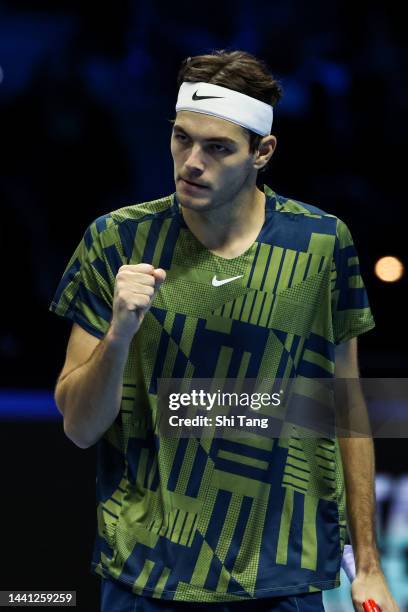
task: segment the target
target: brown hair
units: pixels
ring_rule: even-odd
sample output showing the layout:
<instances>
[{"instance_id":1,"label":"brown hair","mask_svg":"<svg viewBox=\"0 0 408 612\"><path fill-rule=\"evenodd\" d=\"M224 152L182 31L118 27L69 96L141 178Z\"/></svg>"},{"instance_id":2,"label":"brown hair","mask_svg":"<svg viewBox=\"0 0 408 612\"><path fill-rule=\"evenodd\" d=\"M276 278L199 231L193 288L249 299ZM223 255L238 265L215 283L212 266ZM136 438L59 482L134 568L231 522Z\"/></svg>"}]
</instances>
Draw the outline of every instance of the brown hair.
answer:
<instances>
[{"instance_id":1,"label":"brown hair","mask_svg":"<svg viewBox=\"0 0 408 612\"><path fill-rule=\"evenodd\" d=\"M205 82L220 85L247 95L274 106L278 103L284 93L280 83L272 76L266 63L247 52L238 50L234 51L216 50L211 53L187 58L183 61L177 77L178 88L184 81L193 82ZM259 147L262 137L251 130L247 130L249 134L249 152L255 152ZM265 165L260 171L264 171L269 164Z\"/></svg>"}]
</instances>

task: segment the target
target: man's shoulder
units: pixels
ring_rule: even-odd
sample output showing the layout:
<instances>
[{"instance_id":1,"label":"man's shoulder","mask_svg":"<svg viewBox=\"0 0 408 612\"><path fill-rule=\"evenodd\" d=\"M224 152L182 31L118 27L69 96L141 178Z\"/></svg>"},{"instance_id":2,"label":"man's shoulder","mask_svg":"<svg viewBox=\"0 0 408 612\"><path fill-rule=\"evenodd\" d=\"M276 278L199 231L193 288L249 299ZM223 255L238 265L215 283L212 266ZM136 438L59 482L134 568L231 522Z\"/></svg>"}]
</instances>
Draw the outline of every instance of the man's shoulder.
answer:
<instances>
[{"instance_id":1,"label":"man's shoulder","mask_svg":"<svg viewBox=\"0 0 408 612\"><path fill-rule=\"evenodd\" d=\"M290 197L273 192L269 190L275 201L274 207L275 211L296 219L299 221L299 229L303 228L306 233L311 231L318 234L327 234L335 236L340 236L344 234L348 237L349 233L348 227L344 221L336 215L325 210L315 205Z\"/></svg>"},{"instance_id":2,"label":"man's shoulder","mask_svg":"<svg viewBox=\"0 0 408 612\"><path fill-rule=\"evenodd\" d=\"M100 216L93 221L86 230L84 237L86 242L90 242L98 236L106 238L124 230L127 226L132 227L145 222L150 222L156 219L164 219L170 216L174 213L173 201L173 193L158 199L126 205Z\"/></svg>"},{"instance_id":3,"label":"man's shoulder","mask_svg":"<svg viewBox=\"0 0 408 612\"><path fill-rule=\"evenodd\" d=\"M168 216L172 212L173 194L161 198L144 202L129 204L114 210L98 218L95 222L102 226L101 229L128 222L134 222L138 223Z\"/></svg>"},{"instance_id":4,"label":"man's shoulder","mask_svg":"<svg viewBox=\"0 0 408 612\"><path fill-rule=\"evenodd\" d=\"M308 217L319 218L329 218L335 220L339 219L335 215L326 211L321 208L294 198L276 194L276 210L278 211L296 214L302 214Z\"/></svg>"}]
</instances>

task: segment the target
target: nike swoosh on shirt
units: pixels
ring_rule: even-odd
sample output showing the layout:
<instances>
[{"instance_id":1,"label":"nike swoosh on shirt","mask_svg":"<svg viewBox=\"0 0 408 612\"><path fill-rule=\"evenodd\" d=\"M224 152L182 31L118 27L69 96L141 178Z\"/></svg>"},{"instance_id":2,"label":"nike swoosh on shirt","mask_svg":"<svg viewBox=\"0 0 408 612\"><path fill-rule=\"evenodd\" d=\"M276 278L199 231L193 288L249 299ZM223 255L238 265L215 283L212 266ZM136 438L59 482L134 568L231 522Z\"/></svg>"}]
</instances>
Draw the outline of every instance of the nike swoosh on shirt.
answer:
<instances>
[{"instance_id":1,"label":"nike swoosh on shirt","mask_svg":"<svg viewBox=\"0 0 408 612\"><path fill-rule=\"evenodd\" d=\"M234 277L221 280L217 280L216 275L212 278L212 285L215 287L220 286L233 281L239 278L243 277L243 275L236 276Z\"/></svg>"},{"instance_id":2,"label":"nike swoosh on shirt","mask_svg":"<svg viewBox=\"0 0 408 612\"><path fill-rule=\"evenodd\" d=\"M193 95L192 98L194 100L199 100L217 98L224 98L221 96L201 96L197 95L197 94L198 89Z\"/></svg>"}]
</instances>

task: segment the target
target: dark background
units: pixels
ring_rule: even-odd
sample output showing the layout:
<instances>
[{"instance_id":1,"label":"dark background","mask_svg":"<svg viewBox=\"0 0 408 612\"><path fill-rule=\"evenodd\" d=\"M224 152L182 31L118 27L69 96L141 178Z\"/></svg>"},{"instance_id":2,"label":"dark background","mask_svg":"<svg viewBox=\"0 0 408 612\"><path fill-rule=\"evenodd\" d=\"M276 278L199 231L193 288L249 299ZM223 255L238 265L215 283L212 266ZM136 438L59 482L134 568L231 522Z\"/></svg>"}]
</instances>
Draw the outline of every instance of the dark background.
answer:
<instances>
[{"instance_id":1,"label":"dark background","mask_svg":"<svg viewBox=\"0 0 408 612\"><path fill-rule=\"evenodd\" d=\"M171 125L177 93L176 74L183 58L217 49L242 49L263 58L283 85L284 97L275 112L274 129L279 142L271 167L261 179L279 193L314 205L340 217L352 231L377 328L359 337L360 371L366 377L406 377L408 369L404 337L408 300L406 274L398 283L383 283L374 276L374 264L380 256L395 255L407 266L405 210L407 74L406 24L401 10L393 3L283 0L265 2L244 0L169 3L144 1L107 2L102 5L73 1L9 2L0 3L0 129L3 157L0 182L3 313L0 319L1 384L3 391L16 393L39 389L51 391L64 359L70 325L47 310L65 266L89 223L100 215L128 204L154 199L174 192L173 169L169 146ZM0 421L3 558L0 589L78 589L84 610L97 610L98 579L87 573L95 527L94 488L94 448L82 452L64 437L60 419L36 420L17 417ZM376 440L378 470L401 477L408 469L403 440Z\"/></svg>"}]
</instances>

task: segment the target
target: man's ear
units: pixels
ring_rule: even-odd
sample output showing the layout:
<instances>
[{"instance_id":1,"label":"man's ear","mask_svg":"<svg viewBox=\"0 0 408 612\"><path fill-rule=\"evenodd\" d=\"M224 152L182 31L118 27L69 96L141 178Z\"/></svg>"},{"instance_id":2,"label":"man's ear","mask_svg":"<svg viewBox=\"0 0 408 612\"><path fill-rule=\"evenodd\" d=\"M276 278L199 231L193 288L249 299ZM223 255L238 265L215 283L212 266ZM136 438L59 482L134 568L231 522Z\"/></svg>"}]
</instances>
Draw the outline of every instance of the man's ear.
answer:
<instances>
[{"instance_id":1,"label":"man's ear","mask_svg":"<svg viewBox=\"0 0 408 612\"><path fill-rule=\"evenodd\" d=\"M276 148L277 144L277 138L273 135L270 135L263 137L260 143L254 163L254 168L258 170L265 166L268 162L272 156Z\"/></svg>"}]
</instances>

